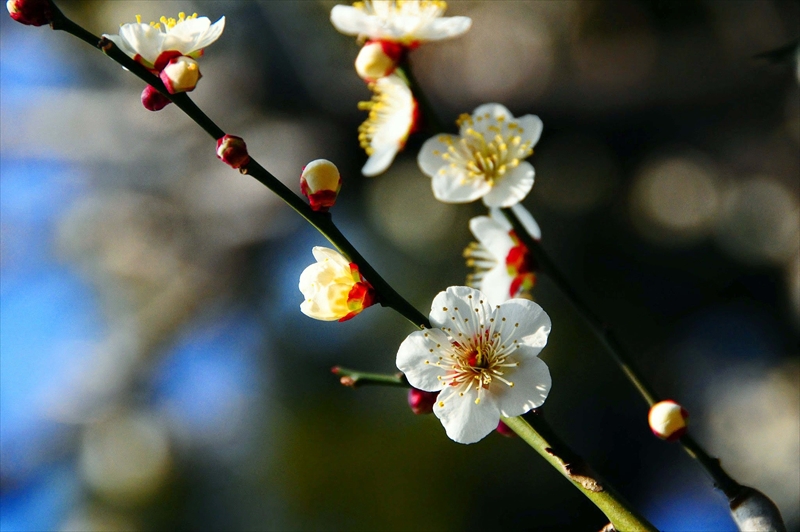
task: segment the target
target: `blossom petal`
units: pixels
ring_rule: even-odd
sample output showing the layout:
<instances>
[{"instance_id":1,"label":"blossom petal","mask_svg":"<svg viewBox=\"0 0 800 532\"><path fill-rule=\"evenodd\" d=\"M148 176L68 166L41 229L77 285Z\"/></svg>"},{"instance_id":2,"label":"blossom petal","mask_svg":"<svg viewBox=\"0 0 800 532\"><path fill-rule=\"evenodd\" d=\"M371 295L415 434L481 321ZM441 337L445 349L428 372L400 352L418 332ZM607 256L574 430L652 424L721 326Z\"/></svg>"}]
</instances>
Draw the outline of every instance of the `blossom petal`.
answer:
<instances>
[{"instance_id":1,"label":"blossom petal","mask_svg":"<svg viewBox=\"0 0 800 532\"><path fill-rule=\"evenodd\" d=\"M535 302L523 299L512 299L502 304L494 311L495 325L495 331L499 333L506 345L510 345L515 340L534 349L537 355L546 344L551 328L551 320L545 311Z\"/></svg>"},{"instance_id":2,"label":"blossom petal","mask_svg":"<svg viewBox=\"0 0 800 532\"><path fill-rule=\"evenodd\" d=\"M460 322L455 332L470 333L478 330L478 324L475 319L468 323L469 331L462 326L464 316L468 318L474 314L485 317L482 322L487 320L492 313L492 307L480 291L470 287L462 286L452 286L436 295L433 301L429 318L433 326L439 328L452 328L454 322Z\"/></svg>"},{"instance_id":3,"label":"blossom petal","mask_svg":"<svg viewBox=\"0 0 800 532\"><path fill-rule=\"evenodd\" d=\"M371 18L362 10L351 6L337 5L332 8L330 16L331 22L339 32L349 35L355 35L364 34L366 29L370 26L369 19Z\"/></svg>"},{"instance_id":4,"label":"blossom petal","mask_svg":"<svg viewBox=\"0 0 800 532\"><path fill-rule=\"evenodd\" d=\"M318 262L322 262L327 259L332 261L340 266L349 268L350 262L342 255L338 252L332 249L320 246L316 246L311 250L314 257Z\"/></svg>"},{"instance_id":5,"label":"blossom petal","mask_svg":"<svg viewBox=\"0 0 800 532\"><path fill-rule=\"evenodd\" d=\"M496 103L481 104L472 112L473 122L468 121L464 122L460 129L460 136L466 136L468 129L472 128L482 135L486 135L490 126L497 126L500 120L509 121L514 119L513 114L503 105Z\"/></svg>"},{"instance_id":6,"label":"blossom petal","mask_svg":"<svg viewBox=\"0 0 800 532\"><path fill-rule=\"evenodd\" d=\"M533 166L526 161L522 161L519 165L511 170L499 180L491 190L483 196L483 202L488 207L510 207L525 198L532 188L534 183L535 172Z\"/></svg>"},{"instance_id":7,"label":"blossom petal","mask_svg":"<svg viewBox=\"0 0 800 532\"><path fill-rule=\"evenodd\" d=\"M477 392L473 387L461 396L457 390L440 392L439 398L434 406L434 413L441 421L449 438L459 443L469 444L477 442L492 432L498 425L500 418L500 412L491 395L484 393L479 404L476 404Z\"/></svg>"},{"instance_id":8,"label":"blossom petal","mask_svg":"<svg viewBox=\"0 0 800 532\"><path fill-rule=\"evenodd\" d=\"M529 235L536 240L541 240L541 230L537 222L531 214L520 202L511 207L511 209L517 217Z\"/></svg>"},{"instance_id":9,"label":"blossom petal","mask_svg":"<svg viewBox=\"0 0 800 532\"><path fill-rule=\"evenodd\" d=\"M442 350L451 348L450 339L441 329L428 329L412 332L401 344L397 352L396 364L399 370L403 372L411 385L416 388L426 391L438 391L443 389L444 385L440 378L446 376L446 370L437 365Z\"/></svg>"},{"instance_id":10,"label":"blossom petal","mask_svg":"<svg viewBox=\"0 0 800 532\"><path fill-rule=\"evenodd\" d=\"M362 168L361 173L366 177L374 177L386 171L392 163L394 159L399 151L399 144L385 145L375 150Z\"/></svg>"},{"instance_id":11,"label":"blossom petal","mask_svg":"<svg viewBox=\"0 0 800 532\"><path fill-rule=\"evenodd\" d=\"M166 33L162 47L162 51L177 51L185 55L197 49L196 44L201 36L210 28L210 20L206 17L199 17L197 18L189 19L179 22Z\"/></svg>"},{"instance_id":12,"label":"blossom petal","mask_svg":"<svg viewBox=\"0 0 800 532\"><path fill-rule=\"evenodd\" d=\"M441 155L448 152L448 140L453 143L457 143L460 137L452 135L437 135L425 141L421 148L417 160L421 171L430 177L434 177L441 168L449 164Z\"/></svg>"},{"instance_id":13,"label":"blossom petal","mask_svg":"<svg viewBox=\"0 0 800 532\"><path fill-rule=\"evenodd\" d=\"M525 115L516 119L516 121L522 129L520 135L522 142L529 142L531 147L535 146L538 142L541 136L543 129L543 124L540 118L536 115Z\"/></svg>"},{"instance_id":14,"label":"blossom petal","mask_svg":"<svg viewBox=\"0 0 800 532\"><path fill-rule=\"evenodd\" d=\"M536 349L526 346L522 346L514 352L513 356L520 364L513 372L506 373L507 379L514 383L513 387L500 382L492 384L492 394L498 409L503 416L510 417L518 416L542 405L545 401L548 395L552 384L552 380L548 366L536 354Z\"/></svg>"},{"instance_id":15,"label":"blossom petal","mask_svg":"<svg viewBox=\"0 0 800 532\"><path fill-rule=\"evenodd\" d=\"M456 16L454 17L445 17L432 20L417 31L414 36L417 40L424 41L433 41L446 39L456 37L461 35L470 29L472 22L471 18L463 16Z\"/></svg>"},{"instance_id":16,"label":"blossom petal","mask_svg":"<svg viewBox=\"0 0 800 532\"><path fill-rule=\"evenodd\" d=\"M199 37L195 44L195 50L199 50L204 48L216 41L221 35L225 27L225 18L223 15L219 20L212 24L206 31L206 32Z\"/></svg>"},{"instance_id":17,"label":"blossom petal","mask_svg":"<svg viewBox=\"0 0 800 532\"><path fill-rule=\"evenodd\" d=\"M466 179L461 172L448 166L442 168L433 176L432 183L432 187L435 198L446 203L465 203L473 201L486 195L491 192L492 186L486 181L482 179Z\"/></svg>"},{"instance_id":18,"label":"blossom petal","mask_svg":"<svg viewBox=\"0 0 800 532\"><path fill-rule=\"evenodd\" d=\"M486 216L479 216L471 219L469 223L470 230L482 246L493 255L496 260L505 266L505 260L514 243L509 233L509 230L504 227L494 219ZM504 217L500 211L500 217Z\"/></svg>"},{"instance_id":19,"label":"blossom petal","mask_svg":"<svg viewBox=\"0 0 800 532\"><path fill-rule=\"evenodd\" d=\"M152 65L161 53L162 45L165 35L161 30L147 24L132 23L124 24L120 29L119 35L128 45L128 47L150 64Z\"/></svg>"},{"instance_id":20,"label":"blossom petal","mask_svg":"<svg viewBox=\"0 0 800 532\"><path fill-rule=\"evenodd\" d=\"M480 282L480 289L488 299L489 303L495 305L499 305L505 302L511 298L510 290L513 279L509 274L504 261L486 273Z\"/></svg>"}]
</instances>

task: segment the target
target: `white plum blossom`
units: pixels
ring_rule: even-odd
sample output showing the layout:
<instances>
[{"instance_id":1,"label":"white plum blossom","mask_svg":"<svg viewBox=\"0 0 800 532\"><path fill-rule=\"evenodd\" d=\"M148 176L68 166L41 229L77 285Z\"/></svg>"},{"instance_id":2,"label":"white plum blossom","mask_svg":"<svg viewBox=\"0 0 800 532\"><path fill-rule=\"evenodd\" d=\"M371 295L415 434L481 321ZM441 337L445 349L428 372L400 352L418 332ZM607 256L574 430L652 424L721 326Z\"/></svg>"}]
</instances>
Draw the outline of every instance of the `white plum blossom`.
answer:
<instances>
[{"instance_id":1,"label":"white plum blossom","mask_svg":"<svg viewBox=\"0 0 800 532\"><path fill-rule=\"evenodd\" d=\"M103 34L129 56L146 67L159 71L173 58L179 56L188 56L195 59L203 55L203 49L217 40L222 33L225 25L225 16L212 24L207 17L198 17L196 13L187 17L184 13L179 13L178 18L161 17L159 22L143 23L140 15L136 15L137 22L122 24L118 35Z\"/></svg>"},{"instance_id":2,"label":"white plum blossom","mask_svg":"<svg viewBox=\"0 0 800 532\"><path fill-rule=\"evenodd\" d=\"M412 47L422 42L446 39L458 36L466 32L471 26L471 18L462 16L450 17L442 17L447 7L446 2L434 0L367 0L356 2L352 6L338 5L332 9L330 19L335 28L342 33L349 35L356 35L361 39L393 41Z\"/></svg>"},{"instance_id":3,"label":"white plum blossom","mask_svg":"<svg viewBox=\"0 0 800 532\"><path fill-rule=\"evenodd\" d=\"M515 297L527 296L535 283L536 262L527 247L518 237L511 224L500 209L492 208L489 216L479 216L471 219L469 225L471 231L477 240L468 246L464 251L468 266L474 268L474 272L467 277L467 284L482 291L492 304L498 304ZM540 228L532 216L520 203L511 208L530 235L537 240L541 237Z\"/></svg>"},{"instance_id":4,"label":"white plum blossom","mask_svg":"<svg viewBox=\"0 0 800 532\"><path fill-rule=\"evenodd\" d=\"M457 122L460 127L460 135L441 134L427 140L423 145L418 156L418 162L422 172L431 177L434 195L438 200L448 203L467 203L482 197L486 207L509 207L521 201L530 191L534 182L534 167L524 159L533 154L533 148L540 138L543 126L538 116L528 114L517 119L502 105L495 103L480 105L471 115L462 115Z\"/></svg>"},{"instance_id":5,"label":"white plum blossom","mask_svg":"<svg viewBox=\"0 0 800 532\"><path fill-rule=\"evenodd\" d=\"M375 96L369 101L359 103L359 109L369 111L368 119L359 126L359 142L369 157L362 170L363 175L369 177L375 176L385 171L390 166L398 152L404 147L409 135L416 127L418 120L418 107L409 87L399 76L393 74L379 79L369 85Z\"/></svg>"},{"instance_id":6,"label":"white plum blossom","mask_svg":"<svg viewBox=\"0 0 800 532\"><path fill-rule=\"evenodd\" d=\"M470 287L451 287L435 296L430 315L431 328L412 332L399 347L396 363L412 386L423 391L439 393L433 410L444 426L448 437L459 443L475 443L496 429L501 418L519 416L543 404L552 385L548 366L537 357L547 341L551 326L550 318L537 303L523 299L513 299L493 307L483 293Z\"/></svg>"},{"instance_id":7,"label":"white plum blossom","mask_svg":"<svg viewBox=\"0 0 800 532\"><path fill-rule=\"evenodd\" d=\"M305 298L300 309L307 316L324 321L347 321L375 302L375 292L372 286L360 273L356 264L352 263L339 252L325 247L314 247L312 252L317 262L307 267L300 276L299 288Z\"/></svg>"}]
</instances>

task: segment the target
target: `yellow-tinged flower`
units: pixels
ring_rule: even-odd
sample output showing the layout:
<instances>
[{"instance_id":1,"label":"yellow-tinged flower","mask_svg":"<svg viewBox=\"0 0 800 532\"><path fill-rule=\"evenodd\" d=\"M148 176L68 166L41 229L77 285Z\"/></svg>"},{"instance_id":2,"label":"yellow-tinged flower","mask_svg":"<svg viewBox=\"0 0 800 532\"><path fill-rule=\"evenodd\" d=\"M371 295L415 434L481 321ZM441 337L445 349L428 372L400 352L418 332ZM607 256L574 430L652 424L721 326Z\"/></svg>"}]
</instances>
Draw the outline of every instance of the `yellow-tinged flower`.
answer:
<instances>
[{"instance_id":1,"label":"yellow-tinged flower","mask_svg":"<svg viewBox=\"0 0 800 532\"><path fill-rule=\"evenodd\" d=\"M308 316L322 321L345 321L355 316L365 308L375 303L375 293L373 287L360 273L356 264L350 262L342 255L336 251L325 247L314 247L312 252L317 262L307 267L300 276L299 287L305 298L301 306L301 311Z\"/></svg>"},{"instance_id":2,"label":"yellow-tinged flower","mask_svg":"<svg viewBox=\"0 0 800 532\"><path fill-rule=\"evenodd\" d=\"M352 6L336 5L331 12L331 21L337 30L348 35L356 35L361 39L393 41L412 47L426 41L434 41L456 37L466 32L471 26L471 18L462 16L450 17L442 17L446 9L446 2L437 0L366 0L355 2Z\"/></svg>"}]
</instances>

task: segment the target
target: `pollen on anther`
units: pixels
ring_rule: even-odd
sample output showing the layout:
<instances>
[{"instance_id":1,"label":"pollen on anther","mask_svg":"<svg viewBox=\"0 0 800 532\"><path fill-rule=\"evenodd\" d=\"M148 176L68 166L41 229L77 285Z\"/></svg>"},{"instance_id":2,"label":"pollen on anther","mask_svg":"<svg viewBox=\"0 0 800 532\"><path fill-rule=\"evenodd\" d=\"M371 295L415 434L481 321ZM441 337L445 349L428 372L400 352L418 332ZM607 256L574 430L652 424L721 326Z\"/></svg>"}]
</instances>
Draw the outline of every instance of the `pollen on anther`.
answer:
<instances>
[{"instance_id":1,"label":"pollen on anther","mask_svg":"<svg viewBox=\"0 0 800 532\"><path fill-rule=\"evenodd\" d=\"M504 318L503 316L502 321L505 322L506 320L505 316Z\"/></svg>"},{"instance_id":2,"label":"pollen on anther","mask_svg":"<svg viewBox=\"0 0 800 532\"><path fill-rule=\"evenodd\" d=\"M438 405L440 408L444 407L444 403L445 402L441 401L438 404Z\"/></svg>"},{"instance_id":3,"label":"pollen on anther","mask_svg":"<svg viewBox=\"0 0 800 532\"><path fill-rule=\"evenodd\" d=\"M460 397L463 397L464 395L463 391L462 393L461 391L459 394Z\"/></svg>"},{"instance_id":4,"label":"pollen on anther","mask_svg":"<svg viewBox=\"0 0 800 532\"><path fill-rule=\"evenodd\" d=\"M519 323L515 323L515 327L519 327Z\"/></svg>"},{"instance_id":5,"label":"pollen on anther","mask_svg":"<svg viewBox=\"0 0 800 532\"><path fill-rule=\"evenodd\" d=\"M432 348L428 350L432 353L434 352L434 349L433 350Z\"/></svg>"},{"instance_id":6,"label":"pollen on anther","mask_svg":"<svg viewBox=\"0 0 800 532\"><path fill-rule=\"evenodd\" d=\"M447 307L443 307L443 311L446 311L444 312L448 311L448 308Z\"/></svg>"}]
</instances>

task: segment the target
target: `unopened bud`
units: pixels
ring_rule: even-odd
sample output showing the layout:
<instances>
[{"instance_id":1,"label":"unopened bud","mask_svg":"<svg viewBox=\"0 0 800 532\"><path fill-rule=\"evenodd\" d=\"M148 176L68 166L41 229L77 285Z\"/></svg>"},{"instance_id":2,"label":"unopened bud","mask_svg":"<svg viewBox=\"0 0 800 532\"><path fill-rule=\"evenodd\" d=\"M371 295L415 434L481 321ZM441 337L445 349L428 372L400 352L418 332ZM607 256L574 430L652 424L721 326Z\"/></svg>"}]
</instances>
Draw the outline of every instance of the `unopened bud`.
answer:
<instances>
[{"instance_id":1,"label":"unopened bud","mask_svg":"<svg viewBox=\"0 0 800 532\"><path fill-rule=\"evenodd\" d=\"M148 84L143 91L141 95L141 100L144 107L151 111L158 111L162 109L166 106L171 103L171 100L162 94L152 86Z\"/></svg>"},{"instance_id":2,"label":"unopened bud","mask_svg":"<svg viewBox=\"0 0 800 532\"><path fill-rule=\"evenodd\" d=\"M304 167L300 180L301 193L308 198L311 208L315 211L327 212L335 203L336 199L341 188L342 181L337 167L330 161L323 159L319 159L311 162Z\"/></svg>"},{"instance_id":3,"label":"unopened bud","mask_svg":"<svg viewBox=\"0 0 800 532\"><path fill-rule=\"evenodd\" d=\"M226 135L217 140L217 146L216 153L218 158L233 168L237 169L247 165L250 161L249 153L248 155L246 144L242 138L230 135Z\"/></svg>"},{"instance_id":4,"label":"unopened bud","mask_svg":"<svg viewBox=\"0 0 800 532\"><path fill-rule=\"evenodd\" d=\"M169 92L172 94L191 91L195 88L201 76L198 64L194 59L186 56L180 56L170 60L160 73L160 77Z\"/></svg>"},{"instance_id":5,"label":"unopened bud","mask_svg":"<svg viewBox=\"0 0 800 532\"><path fill-rule=\"evenodd\" d=\"M507 437L512 438L518 435L507 425L501 420L498 424L496 428L496 432L501 435Z\"/></svg>"},{"instance_id":6,"label":"unopened bud","mask_svg":"<svg viewBox=\"0 0 800 532\"><path fill-rule=\"evenodd\" d=\"M37 26L47 25L52 21L53 15L53 7L50 0L7 0L7 8L12 19L23 24Z\"/></svg>"},{"instance_id":7,"label":"unopened bud","mask_svg":"<svg viewBox=\"0 0 800 532\"><path fill-rule=\"evenodd\" d=\"M400 44L388 41L368 41L361 49L355 61L355 67L358 74L361 78L369 81L373 81L389 75L394 71L404 52L405 48Z\"/></svg>"},{"instance_id":8,"label":"unopened bud","mask_svg":"<svg viewBox=\"0 0 800 532\"><path fill-rule=\"evenodd\" d=\"M417 415L429 414L433 412L433 407L438 396L438 392L431 392L420 390L415 388L411 388L408 393L408 403L413 413Z\"/></svg>"},{"instance_id":9,"label":"unopened bud","mask_svg":"<svg viewBox=\"0 0 800 532\"><path fill-rule=\"evenodd\" d=\"M672 441L679 439L686 432L687 428L686 420L688 417L688 412L675 402L670 400L666 400L657 403L652 406L649 412L648 419L651 430L658 437L665 440Z\"/></svg>"}]
</instances>

